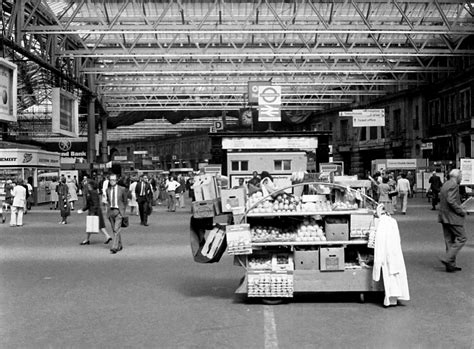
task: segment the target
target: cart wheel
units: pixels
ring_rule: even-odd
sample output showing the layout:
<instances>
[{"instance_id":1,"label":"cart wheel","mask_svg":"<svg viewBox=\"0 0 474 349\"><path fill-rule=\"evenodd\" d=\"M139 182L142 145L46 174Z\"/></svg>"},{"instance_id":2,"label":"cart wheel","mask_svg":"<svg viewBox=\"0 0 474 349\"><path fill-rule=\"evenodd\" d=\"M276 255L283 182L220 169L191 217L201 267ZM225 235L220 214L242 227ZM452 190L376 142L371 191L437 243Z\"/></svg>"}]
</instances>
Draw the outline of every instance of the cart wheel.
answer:
<instances>
[{"instance_id":1,"label":"cart wheel","mask_svg":"<svg viewBox=\"0 0 474 349\"><path fill-rule=\"evenodd\" d=\"M364 293L360 293L359 296L360 301L361 303L365 303L365 295Z\"/></svg>"},{"instance_id":2,"label":"cart wheel","mask_svg":"<svg viewBox=\"0 0 474 349\"><path fill-rule=\"evenodd\" d=\"M278 305L284 302L282 298L262 298L262 303L266 304L267 305Z\"/></svg>"}]
</instances>

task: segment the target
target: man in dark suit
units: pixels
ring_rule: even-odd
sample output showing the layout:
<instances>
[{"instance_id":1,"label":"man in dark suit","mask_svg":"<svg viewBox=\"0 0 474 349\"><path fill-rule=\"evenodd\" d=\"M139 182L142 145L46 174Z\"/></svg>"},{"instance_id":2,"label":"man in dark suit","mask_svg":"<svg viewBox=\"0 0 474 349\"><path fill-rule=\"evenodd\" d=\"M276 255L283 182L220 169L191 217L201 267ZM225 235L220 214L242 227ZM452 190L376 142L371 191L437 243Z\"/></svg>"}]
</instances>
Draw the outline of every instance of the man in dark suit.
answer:
<instances>
[{"instance_id":1,"label":"man in dark suit","mask_svg":"<svg viewBox=\"0 0 474 349\"><path fill-rule=\"evenodd\" d=\"M153 191L150 184L148 183L148 179L146 175L141 175L140 182L136 185L135 189L141 222L139 223L145 226L148 226L147 220L151 210L151 206L153 198Z\"/></svg>"},{"instance_id":2,"label":"man in dark suit","mask_svg":"<svg viewBox=\"0 0 474 349\"><path fill-rule=\"evenodd\" d=\"M122 220L125 215L127 203L128 195L128 190L125 188L117 184L117 174L111 174L109 180L110 184L106 191L108 208L108 217L111 224L112 229L113 233L113 240L112 247L109 251L114 254L123 249L121 237Z\"/></svg>"},{"instance_id":3,"label":"man in dark suit","mask_svg":"<svg viewBox=\"0 0 474 349\"><path fill-rule=\"evenodd\" d=\"M461 183L462 175L461 171L458 169L453 169L449 175L449 180L445 182L441 188L440 195L438 220L442 224L446 248L446 256L440 261L445 265L447 273L448 272L460 271L462 269L456 265L456 256L465 244L467 240L466 234L464 228L464 222L467 211L461 206L459 190L459 184Z\"/></svg>"},{"instance_id":4,"label":"man in dark suit","mask_svg":"<svg viewBox=\"0 0 474 349\"><path fill-rule=\"evenodd\" d=\"M436 171L433 171L432 175L429 180L430 185L430 189L432 193L432 200L431 198L432 204L432 210L436 210L436 206L439 200L439 193L441 189L442 185L441 179L436 175Z\"/></svg>"}]
</instances>

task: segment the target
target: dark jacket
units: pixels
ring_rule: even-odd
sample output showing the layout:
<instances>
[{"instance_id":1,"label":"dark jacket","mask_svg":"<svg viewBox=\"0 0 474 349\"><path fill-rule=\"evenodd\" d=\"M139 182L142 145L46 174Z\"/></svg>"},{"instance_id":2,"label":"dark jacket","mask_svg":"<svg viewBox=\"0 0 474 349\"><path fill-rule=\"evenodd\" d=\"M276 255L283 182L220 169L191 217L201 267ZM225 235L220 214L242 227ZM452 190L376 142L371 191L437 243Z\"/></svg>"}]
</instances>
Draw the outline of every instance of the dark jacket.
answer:
<instances>
[{"instance_id":1,"label":"dark jacket","mask_svg":"<svg viewBox=\"0 0 474 349\"><path fill-rule=\"evenodd\" d=\"M441 179L437 176L433 176L429 178L430 188L433 192L435 192L439 193L440 189L441 189L442 185Z\"/></svg>"},{"instance_id":2,"label":"dark jacket","mask_svg":"<svg viewBox=\"0 0 474 349\"><path fill-rule=\"evenodd\" d=\"M142 181L139 181L136 186L135 189L135 193L137 198L137 202L144 202L146 201L151 202L153 199L153 192L150 184ZM144 194L146 194L142 196L140 195L142 188L143 184L145 186L144 189Z\"/></svg>"},{"instance_id":3,"label":"dark jacket","mask_svg":"<svg viewBox=\"0 0 474 349\"><path fill-rule=\"evenodd\" d=\"M450 179L444 183L441 189L439 197L440 201L439 212L438 219L440 223L444 223L454 225L464 225L464 218L467 212L461 207L461 203L459 191L459 186L455 179Z\"/></svg>"},{"instance_id":4,"label":"dark jacket","mask_svg":"<svg viewBox=\"0 0 474 349\"><path fill-rule=\"evenodd\" d=\"M94 190L89 191L89 189L86 193L86 204L84 208L81 210L86 211L88 210L89 215L93 215L97 216L101 215L100 198L98 192Z\"/></svg>"},{"instance_id":5,"label":"dark jacket","mask_svg":"<svg viewBox=\"0 0 474 349\"><path fill-rule=\"evenodd\" d=\"M128 189L117 184L116 188L118 191L117 195L118 201L118 208L122 216L125 216L127 204L128 204L128 199L129 195L128 193ZM112 201L111 200L112 193L113 187L109 186L106 193L107 196L108 210L107 216L110 217L111 213L110 209Z\"/></svg>"}]
</instances>

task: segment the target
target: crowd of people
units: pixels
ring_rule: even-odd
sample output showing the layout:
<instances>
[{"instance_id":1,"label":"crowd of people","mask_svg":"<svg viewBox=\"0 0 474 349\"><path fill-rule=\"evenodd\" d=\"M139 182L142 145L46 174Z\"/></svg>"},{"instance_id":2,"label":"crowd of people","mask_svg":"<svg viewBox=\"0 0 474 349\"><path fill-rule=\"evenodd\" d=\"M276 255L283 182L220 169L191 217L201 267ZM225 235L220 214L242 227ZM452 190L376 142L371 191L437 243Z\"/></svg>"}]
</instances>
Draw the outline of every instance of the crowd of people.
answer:
<instances>
[{"instance_id":1,"label":"crowd of people","mask_svg":"<svg viewBox=\"0 0 474 349\"><path fill-rule=\"evenodd\" d=\"M85 175L79 184L76 178L61 176L59 181L54 178L50 186L51 192L50 210L59 209L61 218L59 224L67 224L67 220L77 205L78 193L82 193L83 201L78 213L88 212L88 216L98 218L96 231L86 231L86 237L79 245L89 245L91 234L100 232L105 236L104 244L108 244L112 241L111 253L115 254L123 249L121 234L121 229L128 226L127 213L139 215L141 225L148 226L148 219L154 205L161 205L166 201L168 212L175 212L177 206L185 208L185 192L194 201L193 176L185 177L181 175L157 178L144 175L137 177L119 177L115 173L90 179ZM450 172L447 179L443 184L435 170L430 178L428 191L431 195L432 210L436 210L436 204L440 205L438 219L442 225L446 248L446 255L441 261L449 273L461 270L456 264L456 256L467 240L463 225L467 211L461 204L460 186L462 175L460 170L455 169ZM393 214L400 208L402 214L406 215L408 198L413 197L415 181L413 174L409 172L401 172L396 178L394 172L384 173L376 172L373 177L369 175L372 185L369 195L377 202L383 203L387 212ZM19 180L7 180L5 186L5 203L11 207L10 227L23 227L23 216L31 207L32 187L30 181ZM260 175L255 170L250 179L238 178L239 184L232 188L243 188L247 195L259 190L270 193L277 189L270 174L264 170ZM112 236L107 231L104 216L109 220L112 232Z\"/></svg>"},{"instance_id":2,"label":"crowd of people","mask_svg":"<svg viewBox=\"0 0 474 349\"><path fill-rule=\"evenodd\" d=\"M467 241L467 236L464 227L465 218L468 213L461 200L462 194L460 189L460 185L462 178L462 172L458 169L453 169L449 173L446 179L443 183L438 173L434 170L429 180L429 187L427 192L431 202L431 210L435 210L439 203L438 221L442 226L446 252L444 257L440 258L441 263L445 266L447 273L457 272L463 269L456 264L456 258L458 254ZM396 181L392 172L385 176L378 172L373 177L368 176L372 183L372 195L375 200L384 204L386 211L392 214L397 211L397 200L400 200L402 214L406 214L407 210L407 198L413 196L414 188L414 179L410 172L406 173L402 172Z\"/></svg>"},{"instance_id":3,"label":"crowd of people","mask_svg":"<svg viewBox=\"0 0 474 349\"><path fill-rule=\"evenodd\" d=\"M100 232L105 236L104 244L112 243L111 253L117 253L123 249L120 232L125 226L124 222L129 213L139 215L141 225L148 226L148 218L152 212L152 206L167 204L168 212L175 212L177 206L185 208L185 194L188 190L190 198L192 194L192 177L186 178L182 175L157 178L153 177L149 179L147 175L126 177L119 177L115 174L105 175L98 175L93 178L83 177L79 183L77 178L69 175L53 179L50 185L51 202L49 206L50 210L59 210L61 219L58 224L67 224L72 211L78 208L78 214L88 211L88 216L98 217L97 231L86 231L86 237L79 245L90 245L91 234ZM7 180L4 187L5 197L5 208L9 208L10 214L10 227L23 227L23 216L31 206L33 188L29 182L19 178ZM112 236L106 231L105 216L111 224ZM7 210L4 210L2 219L5 223ZM82 202L78 202L80 195L82 195Z\"/></svg>"}]
</instances>

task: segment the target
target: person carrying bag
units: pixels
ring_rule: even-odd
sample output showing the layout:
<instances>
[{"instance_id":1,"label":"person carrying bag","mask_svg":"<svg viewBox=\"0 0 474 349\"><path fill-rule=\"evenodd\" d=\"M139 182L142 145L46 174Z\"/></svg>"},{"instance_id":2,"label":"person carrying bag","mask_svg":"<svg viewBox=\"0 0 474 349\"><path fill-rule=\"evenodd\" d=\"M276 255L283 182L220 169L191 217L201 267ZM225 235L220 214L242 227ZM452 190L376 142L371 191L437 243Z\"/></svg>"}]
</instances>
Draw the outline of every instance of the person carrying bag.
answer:
<instances>
[{"instance_id":1,"label":"person carrying bag","mask_svg":"<svg viewBox=\"0 0 474 349\"><path fill-rule=\"evenodd\" d=\"M108 233L105 227L105 221L102 212L100 198L98 191L98 186L96 181L89 180L87 184L87 191L85 191L86 198L85 205L82 209L78 210L78 214L82 214L84 211L88 211L88 215L86 219L86 239L79 244L82 245L90 245L90 236L93 234L97 234L100 232L104 233L105 239L104 244L108 244L112 239Z\"/></svg>"}]
</instances>

